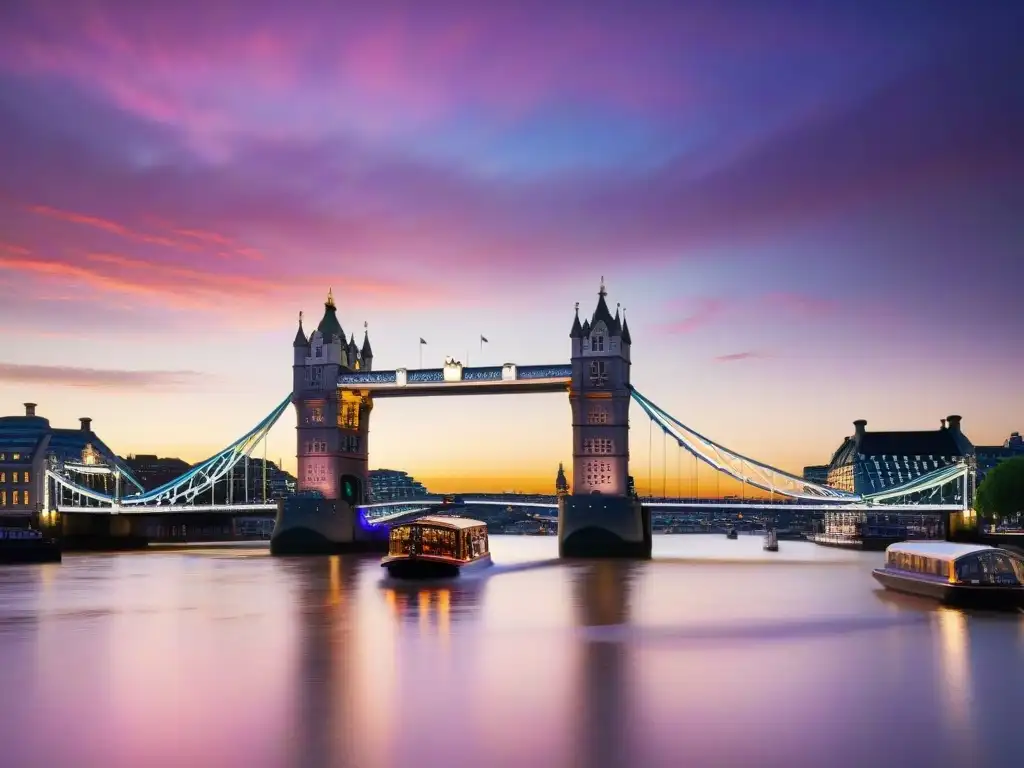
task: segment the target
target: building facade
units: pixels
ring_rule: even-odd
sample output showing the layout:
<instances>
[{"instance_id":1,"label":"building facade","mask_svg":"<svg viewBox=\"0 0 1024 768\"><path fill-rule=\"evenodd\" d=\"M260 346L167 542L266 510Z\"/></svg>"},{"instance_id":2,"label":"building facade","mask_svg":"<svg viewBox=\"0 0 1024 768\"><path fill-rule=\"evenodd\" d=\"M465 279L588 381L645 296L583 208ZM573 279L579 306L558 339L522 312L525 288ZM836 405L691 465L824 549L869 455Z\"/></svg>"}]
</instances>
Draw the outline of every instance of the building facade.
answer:
<instances>
[{"instance_id":1,"label":"building facade","mask_svg":"<svg viewBox=\"0 0 1024 768\"><path fill-rule=\"evenodd\" d=\"M975 449L961 429L961 416L953 415L942 420L939 430L868 432L866 420L854 421L854 434L844 439L827 466L827 485L858 494L875 493L904 484L943 467L963 461L973 462ZM825 543L846 544L851 546L882 547L894 541L917 538L926 539L943 538L947 531L945 515L937 512L908 513L887 511L883 504L871 510L837 510L824 512L819 540ZM935 497L926 500L933 503L961 503L963 499L963 484L951 483ZM973 493L973 483L968 486L968 493Z\"/></svg>"},{"instance_id":2,"label":"building facade","mask_svg":"<svg viewBox=\"0 0 1024 768\"><path fill-rule=\"evenodd\" d=\"M961 416L953 415L941 421L939 430L868 432L866 420L854 421L854 434L846 438L834 454L828 466L828 486L860 494L876 493L908 482L942 467L974 458L974 447L961 429Z\"/></svg>"},{"instance_id":3,"label":"building facade","mask_svg":"<svg viewBox=\"0 0 1024 768\"><path fill-rule=\"evenodd\" d=\"M31 518L42 510L45 494L45 471L53 463L59 464L69 471L78 484L108 493L115 493L115 483L124 483L121 492L130 493L142 489L142 485L128 466L118 458L94 432L91 418L81 418L79 429L53 428L47 419L36 414L36 403L24 403L25 415L0 417L0 517ZM95 474L93 470L106 467L111 474ZM75 468L80 468L84 471L76 476Z\"/></svg>"},{"instance_id":4,"label":"building facade","mask_svg":"<svg viewBox=\"0 0 1024 768\"><path fill-rule=\"evenodd\" d=\"M989 471L1003 461L1024 455L1024 441L1019 432L1013 432L1000 446L976 446L975 451L977 466L977 482L979 486Z\"/></svg>"},{"instance_id":5,"label":"building facade","mask_svg":"<svg viewBox=\"0 0 1024 768\"><path fill-rule=\"evenodd\" d=\"M418 498L426 496L428 492L424 485L403 471L387 469L377 469L369 471L369 501L374 502L379 502Z\"/></svg>"}]
</instances>

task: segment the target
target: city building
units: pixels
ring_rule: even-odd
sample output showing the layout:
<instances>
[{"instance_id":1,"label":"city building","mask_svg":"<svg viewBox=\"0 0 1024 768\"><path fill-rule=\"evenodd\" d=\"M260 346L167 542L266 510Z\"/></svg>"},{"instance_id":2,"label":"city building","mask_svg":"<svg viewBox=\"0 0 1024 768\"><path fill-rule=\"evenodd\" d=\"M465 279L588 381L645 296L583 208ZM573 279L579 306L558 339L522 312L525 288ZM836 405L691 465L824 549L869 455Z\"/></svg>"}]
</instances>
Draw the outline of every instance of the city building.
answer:
<instances>
[{"instance_id":1,"label":"city building","mask_svg":"<svg viewBox=\"0 0 1024 768\"><path fill-rule=\"evenodd\" d=\"M387 469L375 469L369 471L369 497L371 502L392 501L427 496L428 492L424 485L403 471Z\"/></svg>"},{"instance_id":2,"label":"city building","mask_svg":"<svg viewBox=\"0 0 1024 768\"><path fill-rule=\"evenodd\" d=\"M834 454L827 468L827 484L838 489L861 494L876 493L908 482L942 467L966 460L973 463L975 448L961 429L961 416L953 415L941 420L940 430L868 432L866 420L854 421L854 435L845 438ZM945 534L945 522L941 513L906 514L888 512L882 506L872 511L834 510L823 513L822 538L832 543L847 543L851 546L881 546L888 542L912 538L942 538ZM935 502L954 503L962 501L963 490L952 483Z\"/></svg>"},{"instance_id":3,"label":"city building","mask_svg":"<svg viewBox=\"0 0 1024 768\"><path fill-rule=\"evenodd\" d=\"M564 470L564 465L560 462L556 477L555 486L557 496L564 496L569 494L569 485Z\"/></svg>"},{"instance_id":4,"label":"city building","mask_svg":"<svg viewBox=\"0 0 1024 768\"><path fill-rule=\"evenodd\" d=\"M1014 432L999 446L975 446L975 453L977 465L976 475L978 485L982 482L989 471L1004 460L1024 455L1024 441L1019 432Z\"/></svg>"},{"instance_id":5,"label":"city building","mask_svg":"<svg viewBox=\"0 0 1024 768\"><path fill-rule=\"evenodd\" d=\"M114 494L116 484L121 483L120 493L130 493L142 489L141 484L129 467L115 455L93 431L91 418L82 418L78 429L52 428L47 418L36 415L36 403L24 403L25 415L0 417L0 517L30 517L42 509L46 469L53 464L60 464L83 486ZM110 473L96 473L106 467ZM82 471L76 475L76 468Z\"/></svg>"},{"instance_id":6,"label":"city building","mask_svg":"<svg viewBox=\"0 0 1024 768\"><path fill-rule=\"evenodd\" d=\"M820 485L826 485L828 482L829 465L813 465L809 466L804 466L802 478L808 482Z\"/></svg>"},{"instance_id":7,"label":"city building","mask_svg":"<svg viewBox=\"0 0 1024 768\"><path fill-rule=\"evenodd\" d=\"M833 456L828 466L828 484L835 488L861 494L870 494L903 484L942 467L974 457L974 447L961 428L961 416L953 415L942 420L940 430L868 432L866 420L854 421L854 434L844 440Z\"/></svg>"}]
</instances>

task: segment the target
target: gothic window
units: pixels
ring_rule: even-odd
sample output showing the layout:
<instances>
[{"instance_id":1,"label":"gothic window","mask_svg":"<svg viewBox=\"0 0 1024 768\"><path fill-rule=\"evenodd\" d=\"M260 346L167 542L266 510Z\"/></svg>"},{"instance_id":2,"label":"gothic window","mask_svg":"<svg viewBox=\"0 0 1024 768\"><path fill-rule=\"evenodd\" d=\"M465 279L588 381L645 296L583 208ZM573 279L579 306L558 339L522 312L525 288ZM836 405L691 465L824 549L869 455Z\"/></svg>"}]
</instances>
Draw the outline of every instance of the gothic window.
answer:
<instances>
[{"instance_id":1,"label":"gothic window","mask_svg":"<svg viewBox=\"0 0 1024 768\"><path fill-rule=\"evenodd\" d=\"M600 360L591 361L590 368L590 377L591 383L598 387L602 387L606 385L608 381L608 377L606 365L606 361Z\"/></svg>"},{"instance_id":2,"label":"gothic window","mask_svg":"<svg viewBox=\"0 0 1024 768\"><path fill-rule=\"evenodd\" d=\"M587 418L587 424L604 424L608 423L610 415L607 407L596 404L592 404L588 407Z\"/></svg>"},{"instance_id":3,"label":"gothic window","mask_svg":"<svg viewBox=\"0 0 1024 768\"><path fill-rule=\"evenodd\" d=\"M319 358L323 356L323 351L322 347L320 343L317 343L315 347L315 357Z\"/></svg>"},{"instance_id":4,"label":"gothic window","mask_svg":"<svg viewBox=\"0 0 1024 768\"><path fill-rule=\"evenodd\" d=\"M323 409L320 407L312 407L310 414L310 421L313 423L323 423Z\"/></svg>"},{"instance_id":5,"label":"gothic window","mask_svg":"<svg viewBox=\"0 0 1024 768\"><path fill-rule=\"evenodd\" d=\"M603 335L599 334L595 334L592 338L591 349L593 351L604 351L604 345L605 339Z\"/></svg>"}]
</instances>

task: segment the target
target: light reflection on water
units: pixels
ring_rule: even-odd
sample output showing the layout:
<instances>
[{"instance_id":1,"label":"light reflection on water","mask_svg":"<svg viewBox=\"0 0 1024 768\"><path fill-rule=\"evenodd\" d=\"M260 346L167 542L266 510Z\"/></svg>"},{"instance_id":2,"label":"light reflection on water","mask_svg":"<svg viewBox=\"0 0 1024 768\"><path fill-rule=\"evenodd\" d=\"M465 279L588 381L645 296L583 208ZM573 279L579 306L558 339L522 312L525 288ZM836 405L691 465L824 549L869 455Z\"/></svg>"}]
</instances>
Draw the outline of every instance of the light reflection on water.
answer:
<instances>
[{"instance_id":1,"label":"light reflection on water","mask_svg":"<svg viewBox=\"0 0 1024 768\"><path fill-rule=\"evenodd\" d=\"M258 547L175 549L142 553L67 557L63 564L0 569L0 745L5 766L107 765L388 766L396 765L504 766L847 765L1002 761L1016 749L1016 715L1024 705L1024 617L961 612L881 591L869 575L881 557L782 541L779 554L764 553L757 537L657 536L653 562L557 562L553 537L492 537L495 568L481 575L426 585L387 580L376 559L348 557L275 559Z\"/></svg>"}]
</instances>

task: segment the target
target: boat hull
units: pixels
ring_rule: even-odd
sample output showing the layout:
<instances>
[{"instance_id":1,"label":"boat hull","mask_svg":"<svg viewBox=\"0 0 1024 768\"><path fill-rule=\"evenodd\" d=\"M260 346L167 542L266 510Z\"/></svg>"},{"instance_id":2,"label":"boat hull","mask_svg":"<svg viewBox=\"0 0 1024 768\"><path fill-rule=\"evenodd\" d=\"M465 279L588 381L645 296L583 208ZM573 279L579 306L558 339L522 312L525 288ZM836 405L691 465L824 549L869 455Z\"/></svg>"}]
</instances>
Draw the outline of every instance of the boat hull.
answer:
<instances>
[{"instance_id":1,"label":"boat hull","mask_svg":"<svg viewBox=\"0 0 1024 768\"><path fill-rule=\"evenodd\" d=\"M380 565L388 571L390 576L401 579L425 579L448 578L456 577L463 573L472 572L483 569L492 565L490 552L473 560L464 562L445 558L425 556L412 556L386 557Z\"/></svg>"},{"instance_id":2,"label":"boat hull","mask_svg":"<svg viewBox=\"0 0 1024 768\"><path fill-rule=\"evenodd\" d=\"M884 569L873 569L873 575L876 580L888 589L912 595L931 598L948 605L1007 610L1024 607L1024 588L1006 586L957 584L916 578L893 573Z\"/></svg>"}]
</instances>

